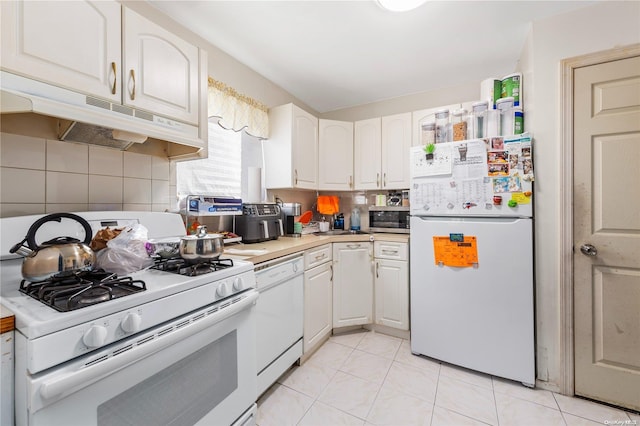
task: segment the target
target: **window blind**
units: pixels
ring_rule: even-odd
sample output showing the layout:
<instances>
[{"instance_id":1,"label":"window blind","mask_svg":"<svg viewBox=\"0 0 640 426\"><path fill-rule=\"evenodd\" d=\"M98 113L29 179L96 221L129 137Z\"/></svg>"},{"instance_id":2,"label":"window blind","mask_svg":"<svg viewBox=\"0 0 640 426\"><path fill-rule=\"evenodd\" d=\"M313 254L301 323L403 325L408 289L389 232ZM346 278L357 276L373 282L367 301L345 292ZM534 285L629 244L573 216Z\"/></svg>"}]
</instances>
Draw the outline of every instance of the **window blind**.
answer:
<instances>
[{"instance_id":1,"label":"window blind","mask_svg":"<svg viewBox=\"0 0 640 426\"><path fill-rule=\"evenodd\" d=\"M209 121L208 126L208 158L177 163L176 168L177 187L178 197L182 199L189 195L211 195L241 197L241 171L242 133L224 129L216 122Z\"/></svg>"}]
</instances>

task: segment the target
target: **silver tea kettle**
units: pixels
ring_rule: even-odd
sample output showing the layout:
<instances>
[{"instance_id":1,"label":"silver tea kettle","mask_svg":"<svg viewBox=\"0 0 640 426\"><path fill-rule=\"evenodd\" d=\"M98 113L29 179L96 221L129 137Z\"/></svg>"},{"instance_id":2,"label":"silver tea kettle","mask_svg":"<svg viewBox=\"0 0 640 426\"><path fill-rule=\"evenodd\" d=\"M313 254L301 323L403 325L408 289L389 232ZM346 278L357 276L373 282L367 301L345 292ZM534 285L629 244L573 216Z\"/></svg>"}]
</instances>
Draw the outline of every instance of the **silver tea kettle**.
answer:
<instances>
[{"instance_id":1,"label":"silver tea kettle","mask_svg":"<svg viewBox=\"0 0 640 426\"><path fill-rule=\"evenodd\" d=\"M24 279L32 282L44 280L58 274L69 274L92 269L95 262L95 254L89 246L92 238L92 230L90 225L83 217L70 213L57 213L42 217L31 225L25 238L10 249L10 253L16 253L24 257L22 268L22 275ZM85 238L83 242L75 238L69 237L58 237L38 245L35 239L37 230L45 223L53 221L60 222L63 217L74 220L81 224L85 232Z\"/></svg>"}]
</instances>

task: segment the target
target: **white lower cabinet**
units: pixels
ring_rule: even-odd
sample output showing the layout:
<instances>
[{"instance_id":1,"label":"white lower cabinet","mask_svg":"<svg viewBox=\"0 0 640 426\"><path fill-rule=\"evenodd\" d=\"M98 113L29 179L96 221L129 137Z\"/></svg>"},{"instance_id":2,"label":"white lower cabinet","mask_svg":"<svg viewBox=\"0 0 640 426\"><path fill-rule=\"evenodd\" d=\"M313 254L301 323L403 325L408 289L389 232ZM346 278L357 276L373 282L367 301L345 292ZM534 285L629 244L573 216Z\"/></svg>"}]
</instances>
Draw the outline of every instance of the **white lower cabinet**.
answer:
<instances>
[{"instance_id":1,"label":"white lower cabinet","mask_svg":"<svg viewBox=\"0 0 640 426\"><path fill-rule=\"evenodd\" d=\"M372 269L373 251L372 243L368 242L333 243L334 284L333 289L333 328L348 326L369 324L373 322L373 273Z\"/></svg>"},{"instance_id":2,"label":"white lower cabinet","mask_svg":"<svg viewBox=\"0 0 640 426\"><path fill-rule=\"evenodd\" d=\"M409 286L408 263L408 243L403 243L376 241L374 250L375 254L375 323L402 330L409 330Z\"/></svg>"},{"instance_id":3,"label":"white lower cabinet","mask_svg":"<svg viewBox=\"0 0 640 426\"><path fill-rule=\"evenodd\" d=\"M3 332L0 336L1 365L0 372L0 386L2 389L0 400L0 425L10 425L14 424L14 330Z\"/></svg>"},{"instance_id":4,"label":"white lower cabinet","mask_svg":"<svg viewBox=\"0 0 640 426\"><path fill-rule=\"evenodd\" d=\"M333 273L331 243L305 251L304 297L303 353L307 353L321 343L332 331L333 299Z\"/></svg>"}]
</instances>

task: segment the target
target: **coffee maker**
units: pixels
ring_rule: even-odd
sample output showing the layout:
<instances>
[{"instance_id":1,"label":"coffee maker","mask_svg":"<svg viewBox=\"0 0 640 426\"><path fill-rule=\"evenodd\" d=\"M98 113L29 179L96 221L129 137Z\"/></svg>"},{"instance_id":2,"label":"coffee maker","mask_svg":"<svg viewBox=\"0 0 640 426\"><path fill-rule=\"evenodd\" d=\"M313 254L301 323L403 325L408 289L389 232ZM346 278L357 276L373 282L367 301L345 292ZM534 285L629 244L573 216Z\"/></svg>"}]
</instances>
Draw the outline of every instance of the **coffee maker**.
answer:
<instances>
[{"instance_id":1,"label":"coffee maker","mask_svg":"<svg viewBox=\"0 0 640 426\"><path fill-rule=\"evenodd\" d=\"M281 206L282 215L285 231L286 236L301 237L300 228L296 229L295 225L296 221L296 217L300 216L301 212L301 203L283 203Z\"/></svg>"}]
</instances>

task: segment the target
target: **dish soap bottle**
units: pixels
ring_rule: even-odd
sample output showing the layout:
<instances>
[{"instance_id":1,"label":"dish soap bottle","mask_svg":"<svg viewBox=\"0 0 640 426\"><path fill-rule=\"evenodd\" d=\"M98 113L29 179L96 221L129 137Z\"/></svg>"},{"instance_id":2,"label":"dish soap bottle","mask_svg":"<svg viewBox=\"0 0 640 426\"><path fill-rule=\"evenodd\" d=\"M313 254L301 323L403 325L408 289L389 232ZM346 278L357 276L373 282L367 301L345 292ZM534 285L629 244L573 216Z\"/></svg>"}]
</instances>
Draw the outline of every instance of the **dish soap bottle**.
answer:
<instances>
[{"instance_id":1,"label":"dish soap bottle","mask_svg":"<svg viewBox=\"0 0 640 426\"><path fill-rule=\"evenodd\" d=\"M350 229L352 231L359 231L361 227L360 224L360 211L358 207L354 207L351 213L350 224L351 222Z\"/></svg>"}]
</instances>

